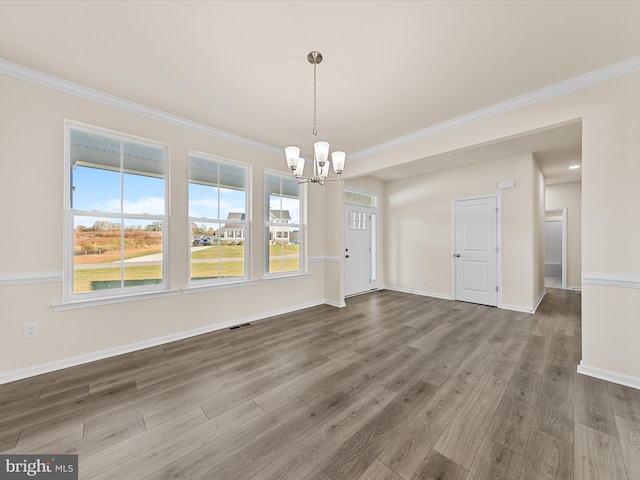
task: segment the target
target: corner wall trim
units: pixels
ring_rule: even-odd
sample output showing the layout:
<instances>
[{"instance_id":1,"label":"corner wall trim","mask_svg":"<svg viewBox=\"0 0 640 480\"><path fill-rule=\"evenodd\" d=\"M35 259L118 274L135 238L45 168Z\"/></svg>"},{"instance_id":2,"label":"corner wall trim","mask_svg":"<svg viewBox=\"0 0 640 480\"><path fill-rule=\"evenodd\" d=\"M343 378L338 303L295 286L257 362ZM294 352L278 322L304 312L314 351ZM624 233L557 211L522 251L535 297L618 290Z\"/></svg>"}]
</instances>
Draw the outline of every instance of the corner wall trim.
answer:
<instances>
[{"instance_id":1,"label":"corner wall trim","mask_svg":"<svg viewBox=\"0 0 640 480\"><path fill-rule=\"evenodd\" d=\"M292 312L321 305L328 302L324 299L323 299L294 306L239 318L217 324L209 325L164 336L81 355L7 372L0 372L0 385L11 382L75 366L132 352L212 332L245 323L249 323Z\"/></svg>"},{"instance_id":2,"label":"corner wall trim","mask_svg":"<svg viewBox=\"0 0 640 480\"><path fill-rule=\"evenodd\" d=\"M547 292L546 289L543 289L543 290L540 294L536 302L533 307L532 312L533 313L534 313L538 310L537 309L541 303Z\"/></svg>"},{"instance_id":3,"label":"corner wall trim","mask_svg":"<svg viewBox=\"0 0 640 480\"><path fill-rule=\"evenodd\" d=\"M347 306L344 300L342 302L338 302L330 300L325 300L325 304L331 306L339 308L343 308Z\"/></svg>"},{"instance_id":4,"label":"corner wall trim","mask_svg":"<svg viewBox=\"0 0 640 480\"><path fill-rule=\"evenodd\" d=\"M640 288L640 274L623 274L607 273L587 272L583 272L583 284L588 285L607 286L611 287L632 288Z\"/></svg>"},{"instance_id":5,"label":"corner wall trim","mask_svg":"<svg viewBox=\"0 0 640 480\"><path fill-rule=\"evenodd\" d=\"M350 162L407 144L479 121L546 100L602 82L616 78L640 70L640 56L636 56L548 86L461 116L446 121L432 126L350 154Z\"/></svg>"},{"instance_id":6,"label":"corner wall trim","mask_svg":"<svg viewBox=\"0 0 640 480\"><path fill-rule=\"evenodd\" d=\"M99 103L122 110L210 136L275 155L282 155L281 149L244 137L150 107L110 94L100 91L32 69L0 59L0 73L12 77Z\"/></svg>"},{"instance_id":7,"label":"corner wall trim","mask_svg":"<svg viewBox=\"0 0 640 480\"><path fill-rule=\"evenodd\" d=\"M581 361L577 368L577 372L584 375L596 378L629 387L640 390L640 378L635 377L594 367L586 365Z\"/></svg>"},{"instance_id":8,"label":"corner wall trim","mask_svg":"<svg viewBox=\"0 0 640 480\"><path fill-rule=\"evenodd\" d=\"M0 287L8 286L25 285L40 284L47 283L62 282L63 278L63 273L60 271L44 271L42 272L24 272L18 273L0 274Z\"/></svg>"}]
</instances>

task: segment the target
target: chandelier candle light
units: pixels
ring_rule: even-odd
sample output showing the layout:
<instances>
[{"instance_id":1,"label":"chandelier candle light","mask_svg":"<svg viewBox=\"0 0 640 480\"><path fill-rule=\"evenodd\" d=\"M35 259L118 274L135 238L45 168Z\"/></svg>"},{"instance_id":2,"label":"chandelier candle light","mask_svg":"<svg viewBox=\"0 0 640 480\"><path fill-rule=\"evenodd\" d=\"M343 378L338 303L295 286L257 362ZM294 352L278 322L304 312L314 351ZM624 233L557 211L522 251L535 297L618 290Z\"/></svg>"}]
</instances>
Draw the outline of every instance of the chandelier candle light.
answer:
<instances>
[{"instance_id":1,"label":"chandelier candle light","mask_svg":"<svg viewBox=\"0 0 640 480\"><path fill-rule=\"evenodd\" d=\"M285 148L285 154L288 166L299 184L311 182L322 185L326 181L335 181L340 179L340 175L343 171L346 158L345 152L341 151L336 151L332 153L333 168L338 177L334 178L328 178L329 172L329 143L325 141L318 141L314 143L314 149L313 176L304 178L303 174L305 165L305 159L300 156L300 148L295 146L289 146ZM323 60L321 52L313 51L308 54L307 59L313 66L314 70L313 77L313 136L317 137L317 94L316 66Z\"/></svg>"}]
</instances>

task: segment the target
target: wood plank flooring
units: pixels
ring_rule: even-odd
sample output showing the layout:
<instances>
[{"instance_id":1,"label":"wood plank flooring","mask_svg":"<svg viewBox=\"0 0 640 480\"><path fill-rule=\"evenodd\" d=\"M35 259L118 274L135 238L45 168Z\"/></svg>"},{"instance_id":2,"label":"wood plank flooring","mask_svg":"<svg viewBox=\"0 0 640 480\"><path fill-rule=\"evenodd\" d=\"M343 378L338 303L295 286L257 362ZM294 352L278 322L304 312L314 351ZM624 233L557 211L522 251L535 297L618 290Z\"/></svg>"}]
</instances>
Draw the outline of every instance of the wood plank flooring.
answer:
<instances>
[{"instance_id":1,"label":"wood plank flooring","mask_svg":"<svg viewBox=\"0 0 640 480\"><path fill-rule=\"evenodd\" d=\"M640 391L577 374L575 369L581 357L580 293L551 289L534 315L383 290L349 299L346 309L321 306L298 312L0 386L0 451L4 453L78 454L80 479L335 480L499 479L640 480Z\"/></svg>"}]
</instances>

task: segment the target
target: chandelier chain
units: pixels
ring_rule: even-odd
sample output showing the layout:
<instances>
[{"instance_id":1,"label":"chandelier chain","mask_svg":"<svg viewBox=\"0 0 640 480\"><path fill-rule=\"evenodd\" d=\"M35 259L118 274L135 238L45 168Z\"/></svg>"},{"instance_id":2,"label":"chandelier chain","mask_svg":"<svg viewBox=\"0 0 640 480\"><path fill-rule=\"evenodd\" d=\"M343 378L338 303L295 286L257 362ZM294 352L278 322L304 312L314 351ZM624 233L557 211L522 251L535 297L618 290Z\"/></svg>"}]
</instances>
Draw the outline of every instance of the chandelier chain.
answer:
<instances>
[{"instance_id":1,"label":"chandelier chain","mask_svg":"<svg viewBox=\"0 0 640 480\"><path fill-rule=\"evenodd\" d=\"M317 84L316 71L317 63L318 62L314 61L313 65L314 69L314 75L313 98L313 136L316 137L317 135ZM313 59L315 60L315 55Z\"/></svg>"}]
</instances>

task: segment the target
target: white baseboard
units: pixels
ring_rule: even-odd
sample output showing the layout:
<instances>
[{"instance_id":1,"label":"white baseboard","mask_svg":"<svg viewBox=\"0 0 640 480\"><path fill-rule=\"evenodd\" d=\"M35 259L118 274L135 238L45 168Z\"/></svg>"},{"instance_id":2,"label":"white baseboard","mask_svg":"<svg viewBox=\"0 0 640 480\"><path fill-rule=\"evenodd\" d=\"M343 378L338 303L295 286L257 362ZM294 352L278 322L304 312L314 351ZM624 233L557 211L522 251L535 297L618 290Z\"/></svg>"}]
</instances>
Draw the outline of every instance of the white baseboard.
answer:
<instances>
[{"instance_id":1,"label":"white baseboard","mask_svg":"<svg viewBox=\"0 0 640 480\"><path fill-rule=\"evenodd\" d=\"M640 378L635 377L602 369L595 367L585 365L581 362L577 368L577 372L584 375L596 378L640 390Z\"/></svg>"},{"instance_id":2,"label":"white baseboard","mask_svg":"<svg viewBox=\"0 0 640 480\"><path fill-rule=\"evenodd\" d=\"M503 304L498 307L508 310L520 312L525 313L529 313L534 314L542 301L547 292L543 290L536 301L533 307L526 307L515 305Z\"/></svg>"},{"instance_id":3,"label":"white baseboard","mask_svg":"<svg viewBox=\"0 0 640 480\"><path fill-rule=\"evenodd\" d=\"M448 300L453 300L452 296L430 292L412 289L408 289L399 287L384 286L383 289L418 295L436 298Z\"/></svg>"},{"instance_id":4,"label":"white baseboard","mask_svg":"<svg viewBox=\"0 0 640 480\"><path fill-rule=\"evenodd\" d=\"M326 300L326 298L324 303L330 306L341 308L346 307L346 304L344 300L340 302L333 301L331 300Z\"/></svg>"},{"instance_id":5,"label":"white baseboard","mask_svg":"<svg viewBox=\"0 0 640 480\"><path fill-rule=\"evenodd\" d=\"M534 313L533 309L532 308L515 305L505 304L503 304L499 306L499 308L507 310L525 313Z\"/></svg>"},{"instance_id":6,"label":"white baseboard","mask_svg":"<svg viewBox=\"0 0 640 480\"><path fill-rule=\"evenodd\" d=\"M385 286L384 289L406 293L448 300L454 300L451 295L447 295L411 289L396 287ZM541 294L533 308L514 305L504 304L499 305L499 308L514 311L526 313L534 313L538 307L546 293L546 289Z\"/></svg>"},{"instance_id":7,"label":"white baseboard","mask_svg":"<svg viewBox=\"0 0 640 480\"><path fill-rule=\"evenodd\" d=\"M325 304L331 304L324 299L290 307L248 316L213 325L209 325L185 331L121 346L63 359L8 372L0 373L0 385L11 382L75 366L149 348L231 327L236 325L253 322L288 313Z\"/></svg>"},{"instance_id":8,"label":"white baseboard","mask_svg":"<svg viewBox=\"0 0 640 480\"><path fill-rule=\"evenodd\" d=\"M581 287L569 286L568 286L564 289L574 291L581 292Z\"/></svg>"}]
</instances>

